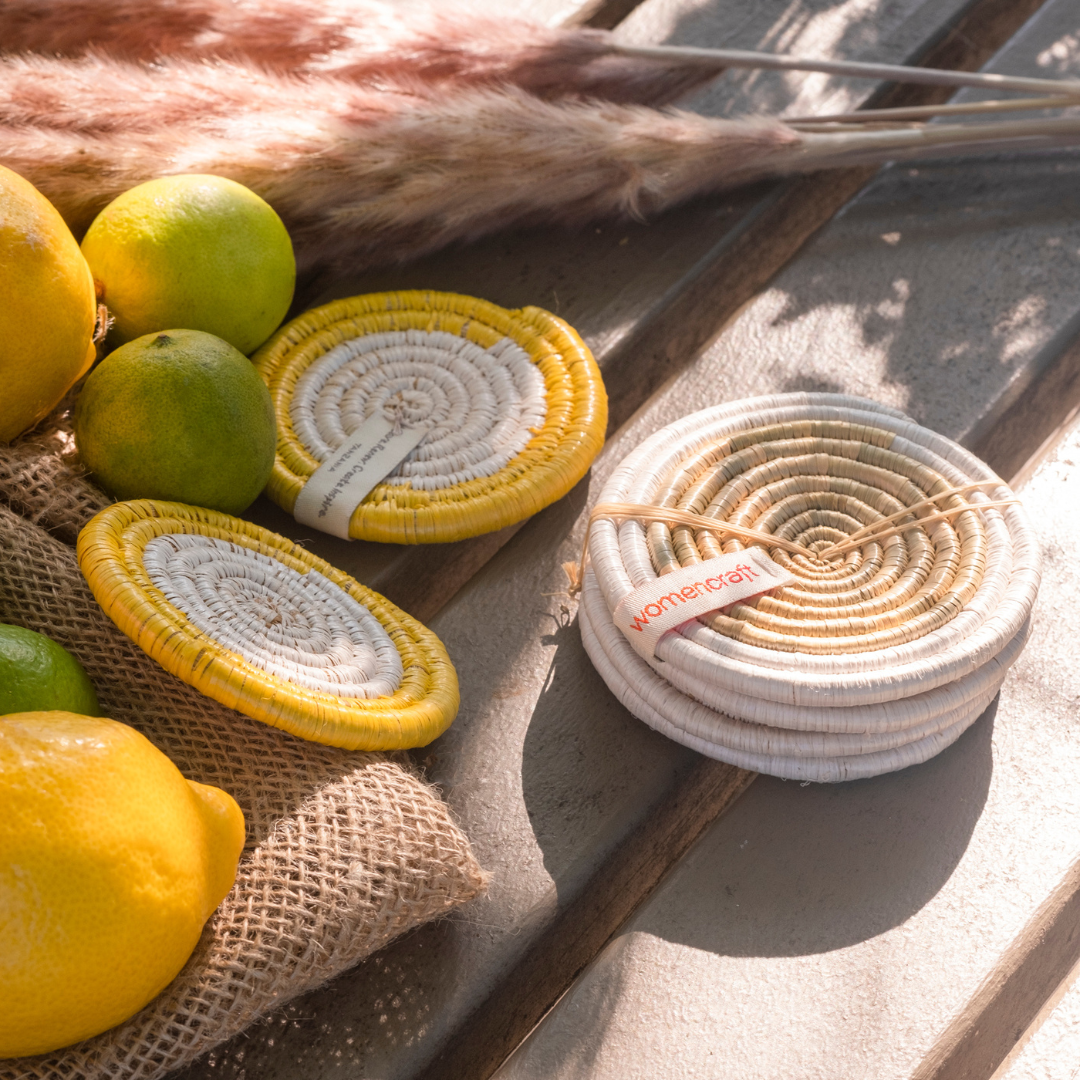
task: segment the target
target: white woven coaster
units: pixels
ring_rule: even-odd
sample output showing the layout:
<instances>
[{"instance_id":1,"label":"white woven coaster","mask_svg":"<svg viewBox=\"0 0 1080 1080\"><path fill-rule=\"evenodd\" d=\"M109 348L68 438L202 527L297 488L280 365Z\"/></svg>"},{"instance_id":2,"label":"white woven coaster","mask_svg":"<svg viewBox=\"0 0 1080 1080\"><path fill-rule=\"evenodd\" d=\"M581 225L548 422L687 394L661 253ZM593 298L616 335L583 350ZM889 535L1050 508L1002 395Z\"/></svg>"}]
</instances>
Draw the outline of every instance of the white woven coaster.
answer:
<instances>
[{"instance_id":1,"label":"white woven coaster","mask_svg":"<svg viewBox=\"0 0 1080 1080\"><path fill-rule=\"evenodd\" d=\"M527 353L508 337L486 349L461 336L439 331L406 330L365 335L343 342L312 363L298 380L290 407L293 429L307 451L322 463L367 419L377 412L412 428L423 427L427 430L422 443L382 478L388 483L409 484L413 489L432 491L466 481L494 475L522 451L544 423L547 407L543 375Z\"/></svg>"},{"instance_id":2,"label":"white woven coaster","mask_svg":"<svg viewBox=\"0 0 1080 1080\"><path fill-rule=\"evenodd\" d=\"M176 533L153 538L143 550L143 563L152 582L195 627L263 671L306 688L339 697L368 699L392 695L402 683L403 671L400 653L380 623L347 593L315 570L302 575L280 562L242 546L206 536Z\"/></svg>"},{"instance_id":3,"label":"white woven coaster","mask_svg":"<svg viewBox=\"0 0 1080 1080\"><path fill-rule=\"evenodd\" d=\"M638 657L612 619L623 599L673 569L744 547L744 541L682 526L598 517L589 528L590 559L579 610L585 647L607 683L635 715L677 740L733 764L802 779L838 780L889 771L924 759L954 740L991 700L1024 642L1040 575L1038 546L1018 505L959 510L950 520L914 521L880 541L869 538L839 558L819 559L813 554L923 498L924 491L966 490L961 506L1007 501L1012 495L983 463L954 443L873 402L831 394L791 394L739 402L698 413L659 431L624 460L601 493L598 504L669 506L807 545L806 557L771 546L769 553L798 579L795 584L724 613L701 616L660 637L654 656Z\"/></svg>"}]
</instances>

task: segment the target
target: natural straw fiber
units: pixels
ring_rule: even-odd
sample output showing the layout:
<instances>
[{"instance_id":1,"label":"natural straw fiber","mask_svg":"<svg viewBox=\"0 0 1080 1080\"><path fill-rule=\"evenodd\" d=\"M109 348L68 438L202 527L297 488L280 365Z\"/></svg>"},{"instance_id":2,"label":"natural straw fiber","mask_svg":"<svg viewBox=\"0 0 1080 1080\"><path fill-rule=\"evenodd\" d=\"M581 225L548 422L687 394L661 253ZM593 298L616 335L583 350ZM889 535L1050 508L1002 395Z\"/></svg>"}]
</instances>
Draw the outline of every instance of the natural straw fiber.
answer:
<instances>
[{"instance_id":1,"label":"natural straw fiber","mask_svg":"<svg viewBox=\"0 0 1080 1080\"><path fill-rule=\"evenodd\" d=\"M348 749L381 750L423 746L442 733L455 717L459 702L457 676L441 642L429 630L378 594L282 536L228 515L175 503L141 500L116 504L99 513L80 533L77 550L80 567L97 601L119 628L171 673L222 704L306 739Z\"/></svg>"},{"instance_id":2,"label":"natural straw fiber","mask_svg":"<svg viewBox=\"0 0 1080 1080\"><path fill-rule=\"evenodd\" d=\"M365 419L380 411L390 422L430 428L417 448L362 500L349 521L350 537L401 544L455 541L502 528L526 518L562 496L583 477L603 443L607 419L606 395L594 358L570 325L535 306L512 312L475 298L446 293L417 291L372 294L334 302L307 312L278 331L253 359L271 390L278 422L278 452L267 494L291 514L301 490L320 464Z\"/></svg>"},{"instance_id":3,"label":"natural straw fiber","mask_svg":"<svg viewBox=\"0 0 1080 1080\"><path fill-rule=\"evenodd\" d=\"M71 651L91 675L105 714L139 729L191 779L223 788L239 802L247 822L247 840L233 889L206 926L194 954L172 984L142 1011L112 1031L53 1054L0 1062L0 1080L153 1080L190 1062L235 1035L260 1016L326 981L414 926L444 914L483 889L484 875L440 798L410 770L405 757L346 752L293 738L215 703L163 670L117 629L101 611L80 574L73 549L0 506L0 620L45 633Z\"/></svg>"},{"instance_id":4,"label":"natural straw fiber","mask_svg":"<svg viewBox=\"0 0 1080 1080\"><path fill-rule=\"evenodd\" d=\"M656 433L623 461L601 493L600 504L674 508L684 523L634 520L628 508L591 523L580 614L584 646L608 685L635 715L678 741L741 767L801 780L836 781L890 771L924 760L950 744L986 708L1023 645L1039 580L1039 552L1025 517L1006 485L969 451L881 405L842 395L803 393L746 400L696 413ZM611 618L616 607L631 591L671 571L747 547L746 529L777 537L760 543L773 560L797 579L795 584L692 620L661 638L652 663L637 655ZM711 531L685 523L687 513L719 523Z\"/></svg>"}]
</instances>

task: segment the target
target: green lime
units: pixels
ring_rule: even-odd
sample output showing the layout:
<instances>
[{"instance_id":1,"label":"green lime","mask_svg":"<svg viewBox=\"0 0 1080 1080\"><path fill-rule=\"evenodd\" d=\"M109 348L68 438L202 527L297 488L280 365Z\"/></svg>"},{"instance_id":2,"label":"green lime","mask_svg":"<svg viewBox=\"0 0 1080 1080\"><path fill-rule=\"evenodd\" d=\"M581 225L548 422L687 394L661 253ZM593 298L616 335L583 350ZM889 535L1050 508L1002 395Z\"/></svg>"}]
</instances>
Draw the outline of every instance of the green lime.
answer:
<instances>
[{"instance_id":1,"label":"green lime","mask_svg":"<svg viewBox=\"0 0 1080 1080\"><path fill-rule=\"evenodd\" d=\"M247 355L267 339L285 317L293 295L296 270L291 241L282 221L268 203L239 183L213 175L182 175L159 178L139 185L122 194L102 210L85 235L81 247L95 279L103 285L105 303L115 321L108 341L117 345L172 326L200 330L219 336Z\"/></svg>"},{"instance_id":2,"label":"green lime","mask_svg":"<svg viewBox=\"0 0 1080 1080\"><path fill-rule=\"evenodd\" d=\"M74 416L75 438L82 460L105 490L120 500L147 498L175 501L235 514L247 509L266 484L273 467L276 445L276 425L270 393L250 361L229 344L207 333L190 330L173 330L142 336L109 354L89 376L78 399Z\"/></svg>"},{"instance_id":3,"label":"green lime","mask_svg":"<svg viewBox=\"0 0 1080 1080\"><path fill-rule=\"evenodd\" d=\"M14 625L0 624L0 715L28 712L60 710L95 717L100 715L96 692L85 671L74 657L58 644L42 634Z\"/></svg>"}]
</instances>

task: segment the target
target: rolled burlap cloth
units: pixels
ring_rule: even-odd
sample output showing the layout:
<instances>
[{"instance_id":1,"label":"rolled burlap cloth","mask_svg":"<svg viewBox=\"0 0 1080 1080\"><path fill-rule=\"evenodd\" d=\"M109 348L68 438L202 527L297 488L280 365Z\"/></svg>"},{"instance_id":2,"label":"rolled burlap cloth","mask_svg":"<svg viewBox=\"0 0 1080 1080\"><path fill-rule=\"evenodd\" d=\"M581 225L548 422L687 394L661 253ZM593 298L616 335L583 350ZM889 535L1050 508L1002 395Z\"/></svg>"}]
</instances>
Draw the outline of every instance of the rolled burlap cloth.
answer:
<instances>
[{"instance_id":1,"label":"rolled burlap cloth","mask_svg":"<svg viewBox=\"0 0 1080 1080\"><path fill-rule=\"evenodd\" d=\"M304 741L236 713L203 696L162 669L114 626L95 602L78 569L73 548L0 505L0 620L43 632L71 651L90 673L106 715L137 728L172 759L186 777L228 790L244 811L249 833L234 887L207 924L195 952L177 978L141 1012L113 1030L54 1054L0 1062L0 1080L150 1080L188 1063L233 1036L268 1011L330 979L411 928L444 914L483 891L485 876L443 802L400 755L344 751ZM65 440L54 428L0 450L0 502L16 503L62 535L72 535L103 501L62 455ZM45 476L57 484L57 501L50 504ZM31 446L41 447L33 468Z\"/></svg>"}]
</instances>

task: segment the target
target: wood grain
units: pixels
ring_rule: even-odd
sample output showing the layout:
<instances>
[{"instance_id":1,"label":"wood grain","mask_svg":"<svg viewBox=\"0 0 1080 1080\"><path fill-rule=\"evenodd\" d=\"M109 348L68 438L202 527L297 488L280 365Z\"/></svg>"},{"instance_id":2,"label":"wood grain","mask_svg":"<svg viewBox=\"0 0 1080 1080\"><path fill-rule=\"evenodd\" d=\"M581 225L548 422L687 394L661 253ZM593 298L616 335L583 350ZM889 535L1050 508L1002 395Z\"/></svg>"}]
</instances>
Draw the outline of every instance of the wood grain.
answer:
<instances>
[{"instance_id":1,"label":"wood grain","mask_svg":"<svg viewBox=\"0 0 1080 1080\"><path fill-rule=\"evenodd\" d=\"M1017 486L1034 471L1048 449L1057 441L1057 435L1067 427L1075 416L1080 398L1080 318L1063 328L1044 352L1048 361L1018 388L997 416L988 418L991 422L974 429L965 441L971 450L984 460L1001 476Z\"/></svg>"},{"instance_id":2,"label":"wood grain","mask_svg":"<svg viewBox=\"0 0 1080 1080\"><path fill-rule=\"evenodd\" d=\"M631 835L597 868L591 886L563 910L556 921L536 941L499 988L460 1030L416 1080L486 1080L572 983L577 976L713 820L729 808L758 775L703 757L684 781L636 833Z\"/></svg>"},{"instance_id":3,"label":"wood grain","mask_svg":"<svg viewBox=\"0 0 1080 1080\"><path fill-rule=\"evenodd\" d=\"M495 532L467 540L437 545L426 545L408 549L391 565L367 579L365 584L381 593L421 622L428 622L460 588L512 538L527 522L522 521Z\"/></svg>"},{"instance_id":4,"label":"wood grain","mask_svg":"<svg viewBox=\"0 0 1080 1080\"><path fill-rule=\"evenodd\" d=\"M946 1028L910 1080L989 1080L1043 1009L1044 1003L1067 977L1080 957L1080 862L1076 863L1023 929L961 1013Z\"/></svg>"},{"instance_id":5,"label":"wood grain","mask_svg":"<svg viewBox=\"0 0 1080 1080\"><path fill-rule=\"evenodd\" d=\"M613 29L641 4L643 0L594 0L594 2L584 5L567 21L567 25L575 25L598 29Z\"/></svg>"}]
</instances>

